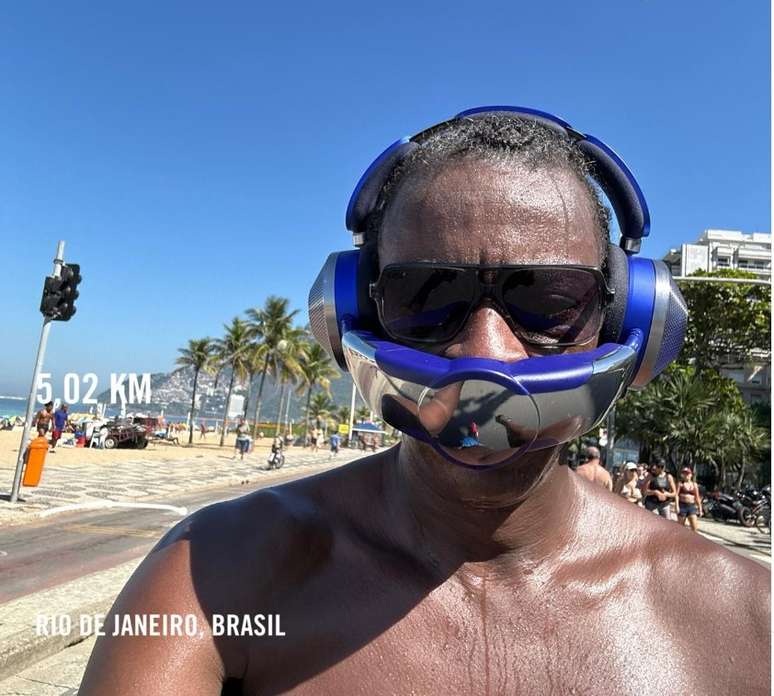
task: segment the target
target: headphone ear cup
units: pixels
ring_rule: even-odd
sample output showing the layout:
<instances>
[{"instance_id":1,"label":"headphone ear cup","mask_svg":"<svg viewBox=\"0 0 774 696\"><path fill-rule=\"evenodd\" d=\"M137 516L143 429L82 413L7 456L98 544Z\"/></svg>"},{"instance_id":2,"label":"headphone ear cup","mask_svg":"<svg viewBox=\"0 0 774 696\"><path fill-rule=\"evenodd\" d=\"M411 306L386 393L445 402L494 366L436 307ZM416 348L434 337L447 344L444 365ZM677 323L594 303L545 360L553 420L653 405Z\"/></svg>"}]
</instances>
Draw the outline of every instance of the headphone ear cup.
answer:
<instances>
[{"instance_id":1,"label":"headphone ear cup","mask_svg":"<svg viewBox=\"0 0 774 696\"><path fill-rule=\"evenodd\" d=\"M312 333L318 342L343 370L347 370L341 343L342 325L346 322L353 325L359 325L358 281L360 260L360 250L331 253L322 268L310 290L308 301L309 324Z\"/></svg>"},{"instance_id":2,"label":"headphone ear cup","mask_svg":"<svg viewBox=\"0 0 774 696\"><path fill-rule=\"evenodd\" d=\"M608 283L614 293L613 301L607 308L602 328L600 334L600 343L612 342L617 343L621 336L628 299L629 289L629 257L618 245L608 244L608 250L606 264Z\"/></svg>"}]
</instances>

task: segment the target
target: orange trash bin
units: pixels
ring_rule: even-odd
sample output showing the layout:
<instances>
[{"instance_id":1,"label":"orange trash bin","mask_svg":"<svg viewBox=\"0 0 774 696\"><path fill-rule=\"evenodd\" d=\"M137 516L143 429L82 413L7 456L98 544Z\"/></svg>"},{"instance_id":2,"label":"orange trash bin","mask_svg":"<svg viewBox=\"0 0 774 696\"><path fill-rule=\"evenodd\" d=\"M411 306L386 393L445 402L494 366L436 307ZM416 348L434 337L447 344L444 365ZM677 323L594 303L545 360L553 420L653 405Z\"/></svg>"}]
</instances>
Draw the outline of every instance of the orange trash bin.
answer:
<instances>
[{"instance_id":1,"label":"orange trash bin","mask_svg":"<svg viewBox=\"0 0 774 696\"><path fill-rule=\"evenodd\" d=\"M49 444L47 438L40 436L29 442L26 457L27 461L22 482L22 486L34 487L38 485L41 477L45 459Z\"/></svg>"}]
</instances>

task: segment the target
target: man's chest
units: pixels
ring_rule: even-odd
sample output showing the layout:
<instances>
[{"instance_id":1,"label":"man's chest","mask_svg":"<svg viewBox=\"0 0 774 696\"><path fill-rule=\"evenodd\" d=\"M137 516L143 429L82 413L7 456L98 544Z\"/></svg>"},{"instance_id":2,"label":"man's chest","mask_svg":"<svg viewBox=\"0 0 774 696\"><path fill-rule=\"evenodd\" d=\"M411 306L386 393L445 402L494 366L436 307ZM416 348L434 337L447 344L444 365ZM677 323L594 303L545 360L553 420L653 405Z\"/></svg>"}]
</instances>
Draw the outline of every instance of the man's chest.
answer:
<instances>
[{"instance_id":1,"label":"man's chest","mask_svg":"<svg viewBox=\"0 0 774 696\"><path fill-rule=\"evenodd\" d=\"M271 667L247 681L245 693L344 694L639 694L678 687L685 693L699 693L687 672L678 666L686 657L655 622L594 602L574 607L549 594L541 598L504 592L486 596L445 588L432 593L400 615L391 616L386 606L378 606L387 599L374 594L372 607L359 612L321 613L307 619L316 626L314 640L308 635L299 644L292 640L284 650L277 644L272 649ZM654 635L661 635L659 646L654 649Z\"/></svg>"}]
</instances>

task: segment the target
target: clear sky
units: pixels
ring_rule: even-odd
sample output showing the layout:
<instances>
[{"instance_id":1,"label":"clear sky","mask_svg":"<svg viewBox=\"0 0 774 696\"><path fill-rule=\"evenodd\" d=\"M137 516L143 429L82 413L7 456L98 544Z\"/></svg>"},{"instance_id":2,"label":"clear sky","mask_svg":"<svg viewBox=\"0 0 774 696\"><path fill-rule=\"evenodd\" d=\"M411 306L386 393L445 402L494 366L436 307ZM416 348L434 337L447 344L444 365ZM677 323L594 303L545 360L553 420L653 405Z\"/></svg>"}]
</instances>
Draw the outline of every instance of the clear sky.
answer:
<instances>
[{"instance_id":1,"label":"clear sky","mask_svg":"<svg viewBox=\"0 0 774 696\"><path fill-rule=\"evenodd\" d=\"M53 325L46 366L56 374L96 372L107 388L107 372L168 370L187 339L221 334L223 322L278 293L305 311L307 290L328 253L351 245L342 220L349 194L364 167L390 142L474 105L521 104L550 111L614 146L634 171L650 204L653 226L643 252L657 257L709 227L770 231L770 9L767 0L667 0L441 3L394 1L381 3L26 2L4 4L0 32L0 318L0 395L27 391L41 320L37 308L57 239L67 240L66 259L81 263L84 280L74 320Z\"/></svg>"}]
</instances>

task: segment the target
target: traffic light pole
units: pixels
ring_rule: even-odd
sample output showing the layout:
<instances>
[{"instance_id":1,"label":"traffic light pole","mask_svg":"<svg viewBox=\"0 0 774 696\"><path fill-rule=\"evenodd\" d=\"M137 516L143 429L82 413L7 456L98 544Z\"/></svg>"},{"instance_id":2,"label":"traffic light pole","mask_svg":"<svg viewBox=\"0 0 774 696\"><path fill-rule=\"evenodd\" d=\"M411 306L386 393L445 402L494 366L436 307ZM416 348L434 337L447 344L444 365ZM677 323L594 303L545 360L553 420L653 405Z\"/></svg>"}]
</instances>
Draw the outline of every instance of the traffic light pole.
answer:
<instances>
[{"instance_id":1,"label":"traffic light pole","mask_svg":"<svg viewBox=\"0 0 774 696\"><path fill-rule=\"evenodd\" d=\"M10 503L17 503L21 482L25 453L29 441L29 437L35 406L36 395L39 375L42 369L48 336L52 319L44 316L41 333L28 401L23 432L18 454L13 484L10 496ZM60 277L63 261L65 241L58 241L53 273L54 277Z\"/></svg>"}]
</instances>

